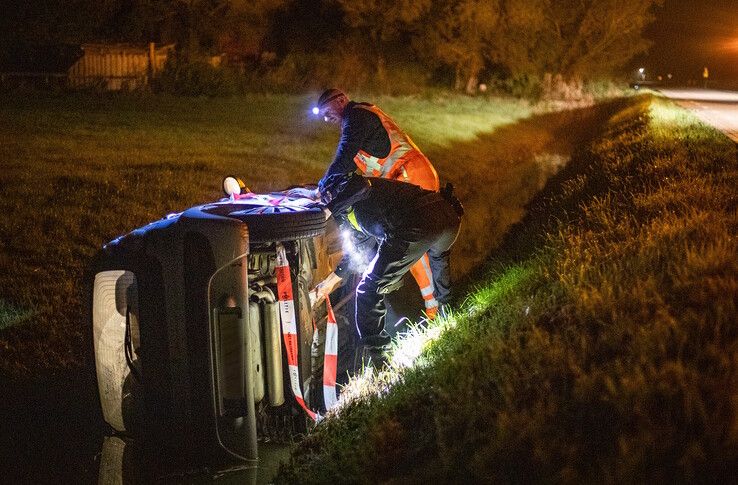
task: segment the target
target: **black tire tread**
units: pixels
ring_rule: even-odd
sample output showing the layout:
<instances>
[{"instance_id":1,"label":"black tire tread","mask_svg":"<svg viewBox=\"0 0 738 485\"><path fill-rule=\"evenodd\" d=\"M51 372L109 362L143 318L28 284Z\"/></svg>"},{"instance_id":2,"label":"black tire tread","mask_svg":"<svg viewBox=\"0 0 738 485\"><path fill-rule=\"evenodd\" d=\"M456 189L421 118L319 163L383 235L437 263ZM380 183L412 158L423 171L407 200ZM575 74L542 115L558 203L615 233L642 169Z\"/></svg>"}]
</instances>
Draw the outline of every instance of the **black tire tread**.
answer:
<instances>
[{"instance_id":1,"label":"black tire tread","mask_svg":"<svg viewBox=\"0 0 738 485\"><path fill-rule=\"evenodd\" d=\"M319 236L325 232L326 222L325 213L320 209L308 209L303 211L282 213L267 213L261 214L239 215L238 218L247 224L249 231L249 240L256 243L265 242L273 242L309 238Z\"/></svg>"}]
</instances>

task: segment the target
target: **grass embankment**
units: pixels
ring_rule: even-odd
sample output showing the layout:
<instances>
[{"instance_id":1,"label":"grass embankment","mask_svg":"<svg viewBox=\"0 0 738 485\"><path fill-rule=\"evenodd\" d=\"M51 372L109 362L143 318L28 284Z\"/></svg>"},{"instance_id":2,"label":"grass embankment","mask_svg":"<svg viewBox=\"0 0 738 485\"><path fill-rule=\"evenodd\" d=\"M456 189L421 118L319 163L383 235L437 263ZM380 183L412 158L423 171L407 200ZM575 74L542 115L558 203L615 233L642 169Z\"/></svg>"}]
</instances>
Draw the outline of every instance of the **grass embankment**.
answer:
<instances>
[{"instance_id":1,"label":"grass embankment","mask_svg":"<svg viewBox=\"0 0 738 485\"><path fill-rule=\"evenodd\" d=\"M228 99L200 99L79 95L58 97L4 96L0 101L0 305L0 376L16 378L77 368L91 347L85 337L89 325L81 321L80 280L86 266L104 242L169 213L219 197L223 174L240 174L255 191L283 188L291 184L315 182L332 158L339 131L307 115L314 97L276 96L251 96ZM455 97L427 99L386 97L371 99L396 118L433 160L443 180L453 180L468 208L470 219L485 222L466 226L456 250L458 275L468 271L491 251L490 239L500 239L507 227L521 217L524 205L568 156L577 139L571 133L585 136L596 109L537 115L528 105L514 100Z\"/></svg>"},{"instance_id":2,"label":"grass embankment","mask_svg":"<svg viewBox=\"0 0 738 485\"><path fill-rule=\"evenodd\" d=\"M391 483L628 482L717 481L738 475L738 195L738 168L735 145L685 111L659 98L638 98L608 121L607 130L538 196L524 222L514 229L493 262L487 284L473 292L456 316L429 330L440 335L421 355L415 366L351 384L352 399L296 447L291 464L282 470L280 481L307 483ZM425 334L400 345L397 355L405 355Z\"/></svg>"}]
</instances>

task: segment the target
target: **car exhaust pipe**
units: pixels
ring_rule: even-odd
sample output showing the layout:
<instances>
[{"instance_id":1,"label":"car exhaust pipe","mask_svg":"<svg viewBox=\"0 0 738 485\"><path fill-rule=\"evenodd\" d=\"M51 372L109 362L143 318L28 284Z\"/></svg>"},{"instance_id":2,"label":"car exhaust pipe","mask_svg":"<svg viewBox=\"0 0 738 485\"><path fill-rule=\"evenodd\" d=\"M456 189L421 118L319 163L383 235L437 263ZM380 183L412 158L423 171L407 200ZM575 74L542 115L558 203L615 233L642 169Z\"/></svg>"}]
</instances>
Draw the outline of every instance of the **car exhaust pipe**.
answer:
<instances>
[{"instance_id":1,"label":"car exhaust pipe","mask_svg":"<svg viewBox=\"0 0 738 485\"><path fill-rule=\"evenodd\" d=\"M263 289L252 294L252 298L262 303L262 311L264 326L264 342L266 369L266 378L269 400L269 405L276 407L285 403L282 352L281 333L278 304L272 291L265 286Z\"/></svg>"},{"instance_id":2,"label":"car exhaust pipe","mask_svg":"<svg viewBox=\"0 0 738 485\"><path fill-rule=\"evenodd\" d=\"M249 330L251 334L251 353L252 365L254 402L258 403L265 397L264 381L264 369L261 346L261 335L260 324L261 320L260 315L260 304L251 300L249 304Z\"/></svg>"}]
</instances>

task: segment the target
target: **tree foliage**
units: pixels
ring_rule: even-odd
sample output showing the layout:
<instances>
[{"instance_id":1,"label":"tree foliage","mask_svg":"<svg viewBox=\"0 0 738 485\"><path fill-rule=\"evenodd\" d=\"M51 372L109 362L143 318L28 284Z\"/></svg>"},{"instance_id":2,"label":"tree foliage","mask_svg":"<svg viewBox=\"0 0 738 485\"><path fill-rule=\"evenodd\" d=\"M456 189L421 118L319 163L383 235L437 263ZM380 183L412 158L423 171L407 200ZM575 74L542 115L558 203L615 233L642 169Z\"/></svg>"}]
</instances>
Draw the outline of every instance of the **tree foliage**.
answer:
<instances>
[{"instance_id":1,"label":"tree foliage","mask_svg":"<svg viewBox=\"0 0 738 485\"><path fill-rule=\"evenodd\" d=\"M0 17L0 42L5 50L17 42L87 42L92 41L176 43L186 57L225 52L232 58L257 60L266 47L280 57L272 64L283 73L292 71L280 67L279 62L291 62L305 78L312 62L321 71L332 64L338 66L348 54L351 67L363 63L362 76L368 75L378 81L394 79L385 72L385 61L391 60L427 70L451 73L456 89L474 90L480 78L524 78L541 79L547 74L579 79L611 74L649 46L642 36L643 29L653 18L653 8L664 0L69 0L57 2L42 0L8 0L4 15Z\"/></svg>"},{"instance_id":2,"label":"tree foliage","mask_svg":"<svg viewBox=\"0 0 738 485\"><path fill-rule=\"evenodd\" d=\"M366 32L368 37L377 42L387 42L400 33L405 31L421 18L430 5L430 0L365 0L361 1L351 0L335 0L345 14L345 18L348 24L361 29Z\"/></svg>"},{"instance_id":3,"label":"tree foliage","mask_svg":"<svg viewBox=\"0 0 738 485\"><path fill-rule=\"evenodd\" d=\"M438 66L448 65L453 69L455 88L460 89L465 80L465 91L472 91L487 60L491 58L493 46L492 40L495 32L499 27L501 11L497 3L486 0L455 0L449 1L435 0L427 13L424 23L425 27L417 39L415 45L419 55L431 65Z\"/></svg>"},{"instance_id":4,"label":"tree foliage","mask_svg":"<svg viewBox=\"0 0 738 485\"><path fill-rule=\"evenodd\" d=\"M642 36L643 29L653 20L652 8L662 0L498 0L494 1L474 0L434 0L423 19L423 26L413 45L420 58L431 67L447 67L453 70L456 89L473 90L480 73L486 68L493 67L512 77L527 77L541 79L547 74L580 79L611 74L649 46Z\"/></svg>"},{"instance_id":5,"label":"tree foliage","mask_svg":"<svg viewBox=\"0 0 738 485\"><path fill-rule=\"evenodd\" d=\"M252 55L259 50L261 41L266 36L270 15L284 4L285 0L136 0L151 3L151 10L158 21L158 28L162 41L176 42L187 54L193 55L202 52L212 52L226 49Z\"/></svg>"},{"instance_id":6,"label":"tree foliage","mask_svg":"<svg viewBox=\"0 0 738 485\"><path fill-rule=\"evenodd\" d=\"M537 50L529 50L535 68L540 72L550 72L568 75L584 76L605 73L624 64L637 54L643 52L649 45L641 36L644 27L652 20L651 8L661 0L585 0L564 2L552 0L535 0L536 6L544 14L544 21L539 23L540 29L537 36L548 48Z\"/></svg>"},{"instance_id":7,"label":"tree foliage","mask_svg":"<svg viewBox=\"0 0 738 485\"><path fill-rule=\"evenodd\" d=\"M344 13L347 24L358 30L368 48L376 60L376 73L381 80L385 75L384 69L385 53L388 47L397 45L396 41L404 34L412 33L419 28L419 22L431 4L431 0L335 0Z\"/></svg>"}]
</instances>

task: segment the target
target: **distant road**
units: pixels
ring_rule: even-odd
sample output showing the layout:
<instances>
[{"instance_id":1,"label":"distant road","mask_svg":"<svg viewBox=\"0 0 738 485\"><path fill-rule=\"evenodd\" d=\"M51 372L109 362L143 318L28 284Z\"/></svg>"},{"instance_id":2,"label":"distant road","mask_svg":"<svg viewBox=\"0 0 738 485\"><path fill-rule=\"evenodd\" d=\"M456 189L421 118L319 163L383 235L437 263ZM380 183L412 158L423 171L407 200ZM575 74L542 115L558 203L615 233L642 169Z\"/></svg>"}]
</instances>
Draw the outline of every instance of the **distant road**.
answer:
<instances>
[{"instance_id":1,"label":"distant road","mask_svg":"<svg viewBox=\"0 0 738 485\"><path fill-rule=\"evenodd\" d=\"M681 105L694 111L700 119L722 131L738 144L738 91L725 91L691 88L683 89L658 89L664 95L676 101Z\"/></svg>"}]
</instances>

